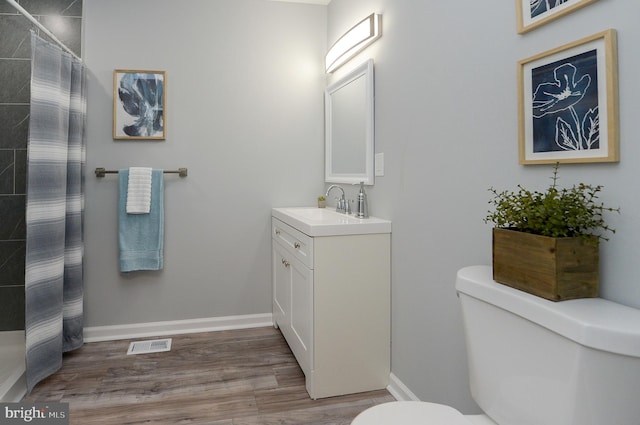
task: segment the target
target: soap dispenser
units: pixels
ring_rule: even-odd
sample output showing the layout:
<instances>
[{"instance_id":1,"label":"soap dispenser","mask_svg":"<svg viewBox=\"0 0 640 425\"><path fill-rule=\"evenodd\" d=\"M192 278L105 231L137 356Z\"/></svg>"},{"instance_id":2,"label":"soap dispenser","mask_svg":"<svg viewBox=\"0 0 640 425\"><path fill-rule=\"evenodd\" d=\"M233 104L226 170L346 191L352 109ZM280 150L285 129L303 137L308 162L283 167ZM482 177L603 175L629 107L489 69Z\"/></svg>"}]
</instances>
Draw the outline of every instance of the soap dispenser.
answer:
<instances>
[{"instance_id":1,"label":"soap dispenser","mask_svg":"<svg viewBox=\"0 0 640 425\"><path fill-rule=\"evenodd\" d=\"M357 203L356 218L369 218L368 206L367 195L364 188L364 182L360 182L360 188L359 192L357 196Z\"/></svg>"}]
</instances>

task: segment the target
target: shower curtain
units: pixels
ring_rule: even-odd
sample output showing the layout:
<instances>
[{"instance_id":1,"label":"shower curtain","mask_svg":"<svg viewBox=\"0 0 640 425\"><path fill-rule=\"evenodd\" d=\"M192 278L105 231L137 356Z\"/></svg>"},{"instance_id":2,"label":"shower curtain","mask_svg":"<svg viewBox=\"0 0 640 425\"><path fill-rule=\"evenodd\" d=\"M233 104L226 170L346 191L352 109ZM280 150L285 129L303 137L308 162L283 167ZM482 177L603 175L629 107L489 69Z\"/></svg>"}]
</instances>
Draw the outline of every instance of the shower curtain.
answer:
<instances>
[{"instance_id":1,"label":"shower curtain","mask_svg":"<svg viewBox=\"0 0 640 425\"><path fill-rule=\"evenodd\" d=\"M62 353L81 347L83 340L83 234L85 145L84 128L86 112L85 68L83 63L31 32L31 94L28 151L26 225L27 229L25 283L25 313L27 389L29 393L37 383L58 370L62 364Z\"/></svg>"}]
</instances>

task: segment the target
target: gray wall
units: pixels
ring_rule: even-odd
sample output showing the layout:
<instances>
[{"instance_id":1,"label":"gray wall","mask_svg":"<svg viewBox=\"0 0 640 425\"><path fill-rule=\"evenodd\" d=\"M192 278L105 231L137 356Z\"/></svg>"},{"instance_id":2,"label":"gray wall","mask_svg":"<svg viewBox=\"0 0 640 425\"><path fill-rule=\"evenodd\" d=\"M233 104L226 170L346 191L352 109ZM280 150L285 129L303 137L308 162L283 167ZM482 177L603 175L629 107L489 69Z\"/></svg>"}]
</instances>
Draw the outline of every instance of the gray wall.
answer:
<instances>
[{"instance_id":1,"label":"gray wall","mask_svg":"<svg viewBox=\"0 0 640 425\"><path fill-rule=\"evenodd\" d=\"M374 11L383 14L383 37L353 61L354 65L369 57L375 58L376 120L376 152L385 152L385 174L368 193L371 213L393 220L392 255L392 370L420 399L450 404L468 413L478 411L469 394L462 326L454 285L456 270L467 265L491 263L491 226L482 221L489 207L487 188L512 189L519 183L542 190L550 183L551 166L518 166L517 131L518 127L516 61L610 28L618 29L619 57L621 160L618 164L567 164L560 167L560 184L569 185L580 182L605 185L601 200L608 204L621 207L622 214L609 217L609 223L618 231L601 248L602 297L640 308L640 269L638 241L640 237L640 200L634 188L640 177L640 145L635 140L638 105L634 96L640 88L637 77L640 61L638 53L640 2L602 0L525 35L516 34L515 2L502 0L449 2L406 0L333 0L328 7L328 45L332 44L347 28ZM351 69L350 64L329 79L333 80Z\"/></svg>"},{"instance_id":2,"label":"gray wall","mask_svg":"<svg viewBox=\"0 0 640 425\"><path fill-rule=\"evenodd\" d=\"M24 330L24 288L25 232L26 154L29 119L30 47L29 31L31 27L38 32L37 28L3 0L0 4L0 330ZM20 4L35 17L45 24L56 36L79 55L81 46L82 2L71 0L21 0Z\"/></svg>"},{"instance_id":3,"label":"gray wall","mask_svg":"<svg viewBox=\"0 0 640 425\"><path fill-rule=\"evenodd\" d=\"M323 188L323 90L326 78L321 66L326 48L326 7L255 0L192 0L187 2L168 0L85 0L85 62L89 70L87 146L85 300L86 326L98 326L263 313L271 312L270 209L275 206L311 205ZM165 265L162 271L119 274L117 256L117 178L114 174L98 180L93 174L94 167L123 168L131 166L149 166L168 169L188 167L189 177L165 176ZM113 141L112 136L113 69L165 70L167 77L166 141Z\"/></svg>"}]
</instances>

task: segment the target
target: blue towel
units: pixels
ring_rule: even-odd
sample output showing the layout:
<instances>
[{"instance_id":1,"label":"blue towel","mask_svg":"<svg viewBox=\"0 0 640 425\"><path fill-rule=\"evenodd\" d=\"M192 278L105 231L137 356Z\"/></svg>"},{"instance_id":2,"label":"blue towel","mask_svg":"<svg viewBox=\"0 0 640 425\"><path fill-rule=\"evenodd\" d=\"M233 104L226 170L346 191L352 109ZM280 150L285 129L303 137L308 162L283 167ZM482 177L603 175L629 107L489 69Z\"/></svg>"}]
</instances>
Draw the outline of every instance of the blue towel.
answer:
<instances>
[{"instance_id":1,"label":"blue towel","mask_svg":"<svg viewBox=\"0 0 640 425\"><path fill-rule=\"evenodd\" d=\"M120 272L126 272L144 270L161 270L163 265L164 215L163 170L152 170L151 206L149 214L127 214L126 211L128 179L129 169L119 170L119 194L118 217L119 239L119 256Z\"/></svg>"}]
</instances>

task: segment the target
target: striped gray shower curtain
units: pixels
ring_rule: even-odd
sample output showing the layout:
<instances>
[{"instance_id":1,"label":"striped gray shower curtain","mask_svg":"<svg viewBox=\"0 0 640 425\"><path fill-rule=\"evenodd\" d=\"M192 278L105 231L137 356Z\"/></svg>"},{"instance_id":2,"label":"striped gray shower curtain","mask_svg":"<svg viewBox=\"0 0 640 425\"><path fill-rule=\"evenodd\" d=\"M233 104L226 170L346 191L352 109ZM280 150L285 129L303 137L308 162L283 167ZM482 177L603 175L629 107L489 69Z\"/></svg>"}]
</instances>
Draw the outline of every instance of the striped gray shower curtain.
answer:
<instances>
[{"instance_id":1,"label":"striped gray shower curtain","mask_svg":"<svg viewBox=\"0 0 640 425\"><path fill-rule=\"evenodd\" d=\"M29 392L40 381L58 370L62 364L62 353L80 347L83 342L83 233L85 145L84 128L86 110L85 69L83 63L31 33L31 94L28 154L26 224L27 228L25 282L25 313L27 387Z\"/></svg>"}]
</instances>

